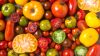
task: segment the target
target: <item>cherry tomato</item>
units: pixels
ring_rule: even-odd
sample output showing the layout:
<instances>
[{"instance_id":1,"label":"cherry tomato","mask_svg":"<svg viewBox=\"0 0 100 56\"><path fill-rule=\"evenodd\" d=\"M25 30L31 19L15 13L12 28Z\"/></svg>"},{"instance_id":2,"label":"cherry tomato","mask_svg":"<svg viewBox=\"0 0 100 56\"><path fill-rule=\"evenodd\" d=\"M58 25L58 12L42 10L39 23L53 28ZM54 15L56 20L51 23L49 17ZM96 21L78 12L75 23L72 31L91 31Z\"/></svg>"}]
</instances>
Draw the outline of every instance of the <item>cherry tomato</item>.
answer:
<instances>
[{"instance_id":1,"label":"cherry tomato","mask_svg":"<svg viewBox=\"0 0 100 56\"><path fill-rule=\"evenodd\" d=\"M11 41L13 39L14 35L14 22L13 22L10 20L8 20L6 25L5 34L5 40L7 41Z\"/></svg>"},{"instance_id":2,"label":"cherry tomato","mask_svg":"<svg viewBox=\"0 0 100 56\"><path fill-rule=\"evenodd\" d=\"M42 52L41 51L40 56L46 56L44 52Z\"/></svg>"},{"instance_id":3,"label":"cherry tomato","mask_svg":"<svg viewBox=\"0 0 100 56\"><path fill-rule=\"evenodd\" d=\"M98 44L96 44L91 47L89 49L86 55L87 56L100 56L100 45Z\"/></svg>"},{"instance_id":4,"label":"cherry tomato","mask_svg":"<svg viewBox=\"0 0 100 56\"><path fill-rule=\"evenodd\" d=\"M42 37L38 39L39 47L42 48L46 48L48 45L48 40L46 38Z\"/></svg>"},{"instance_id":5,"label":"cherry tomato","mask_svg":"<svg viewBox=\"0 0 100 56\"><path fill-rule=\"evenodd\" d=\"M9 41L8 43L8 47L11 48L12 48L12 41Z\"/></svg>"},{"instance_id":6,"label":"cherry tomato","mask_svg":"<svg viewBox=\"0 0 100 56\"><path fill-rule=\"evenodd\" d=\"M66 50L63 50L62 56L74 56L74 54L73 50L69 49L64 49Z\"/></svg>"},{"instance_id":7,"label":"cherry tomato","mask_svg":"<svg viewBox=\"0 0 100 56\"><path fill-rule=\"evenodd\" d=\"M0 31L4 30L5 28L5 22L2 20L0 20Z\"/></svg>"},{"instance_id":8,"label":"cherry tomato","mask_svg":"<svg viewBox=\"0 0 100 56\"><path fill-rule=\"evenodd\" d=\"M4 50L0 50L0 56L7 56L7 52Z\"/></svg>"},{"instance_id":9,"label":"cherry tomato","mask_svg":"<svg viewBox=\"0 0 100 56\"><path fill-rule=\"evenodd\" d=\"M7 47L7 41L0 41L0 49L6 49Z\"/></svg>"},{"instance_id":10,"label":"cherry tomato","mask_svg":"<svg viewBox=\"0 0 100 56\"><path fill-rule=\"evenodd\" d=\"M95 29L97 30L97 31L100 35L100 27Z\"/></svg>"},{"instance_id":11,"label":"cherry tomato","mask_svg":"<svg viewBox=\"0 0 100 56\"><path fill-rule=\"evenodd\" d=\"M45 10L46 10L50 9L51 5L52 4L48 1L47 1L45 2L44 2L43 6Z\"/></svg>"},{"instance_id":12,"label":"cherry tomato","mask_svg":"<svg viewBox=\"0 0 100 56\"><path fill-rule=\"evenodd\" d=\"M66 33L70 33L72 31L68 28L64 28L63 31Z\"/></svg>"},{"instance_id":13,"label":"cherry tomato","mask_svg":"<svg viewBox=\"0 0 100 56\"><path fill-rule=\"evenodd\" d=\"M62 44L62 45L65 49L71 47L72 43L73 42L69 39L65 39Z\"/></svg>"},{"instance_id":14,"label":"cherry tomato","mask_svg":"<svg viewBox=\"0 0 100 56\"><path fill-rule=\"evenodd\" d=\"M48 35L49 37L49 32L48 31L44 31L43 34L43 36L47 37Z\"/></svg>"},{"instance_id":15,"label":"cherry tomato","mask_svg":"<svg viewBox=\"0 0 100 56\"><path fill-rule=\"evenodd\" d=\"M60 50L61 49L61 45L60 44L56 44L55 47L56 50Z\"/></svg>"}]
</instances>

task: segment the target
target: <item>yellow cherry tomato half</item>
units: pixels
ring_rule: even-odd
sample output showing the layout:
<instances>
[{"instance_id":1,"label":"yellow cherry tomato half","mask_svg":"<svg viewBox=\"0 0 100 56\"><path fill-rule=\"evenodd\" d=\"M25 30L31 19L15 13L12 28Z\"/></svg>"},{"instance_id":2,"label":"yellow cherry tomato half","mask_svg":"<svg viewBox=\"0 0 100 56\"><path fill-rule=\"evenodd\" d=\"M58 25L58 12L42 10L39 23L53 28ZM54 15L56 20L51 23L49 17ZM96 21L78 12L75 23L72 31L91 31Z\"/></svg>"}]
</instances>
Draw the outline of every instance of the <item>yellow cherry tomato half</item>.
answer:
<instances>
[{"instance_id":1,"label":"yellow cherry tomato half","mask_svg":"<svg viewBox=\"0 0 100 56\"><path fill-rule=\"evenodd\" d=\"M32 34L28 33L27 34L23 34L17 35L14 39L12 43L13 50L17 53L21 53L30 52L34 52L37 48L38 44L37 40Z\"/></svg>"},{"instance_id":2,"label":"yellow cherry tomato half","mask_svg":"<svg viewBox=\"0 0 100 56\"><path fill-rule=\"evenodd\" d=\"M88 28L82 31L80 36L79 39L81 43L87 47L89 47L96 43L98 41L99 35L97 31L93 28Z\"/></svg>"}]
</instances>

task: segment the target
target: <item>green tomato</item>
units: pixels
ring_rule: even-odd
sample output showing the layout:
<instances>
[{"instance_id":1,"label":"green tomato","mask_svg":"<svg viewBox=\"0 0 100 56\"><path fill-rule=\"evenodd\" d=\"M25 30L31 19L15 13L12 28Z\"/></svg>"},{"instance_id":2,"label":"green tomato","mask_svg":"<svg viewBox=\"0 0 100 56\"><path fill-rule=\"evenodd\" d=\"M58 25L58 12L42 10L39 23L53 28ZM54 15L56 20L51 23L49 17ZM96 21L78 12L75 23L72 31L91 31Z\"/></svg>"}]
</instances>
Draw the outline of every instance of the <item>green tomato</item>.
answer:
<instances>
[{"instance_id":1,"label":"green tomato","mask_svg":"<svg viewBox=\"0 0 100 56\"><path fill-rule=\"evenodd\" d=\"M76 18L72 16L71 16L67 18L66 18L65 22L65 26L68 28L75 28L76 24Z\"/></svg>"},{"instance_id":2,"label":"green tomato","mask_svg":"<svg viewBox=\"0 0 100 56\"><path fill-rule=\"evenodd\" d=\"M63 42L65 40L66 36L65 32L61 30L57 30L53 32L55 33L52 34L52 37L53 41L59 44Z\"/></svg>"},{"instance_id":3,"label":"green tomato","mask_svg":"<svg viewBox=\"0 0 100 56\"><path fill-rule=\"evenodd\" d=\"M8 52L8 56L17 56L19 55L12 50L9 50Z\"/></svg>"},{"instance_id":4,"label":"green tomato","mask_svg":"<svg viewBox=\"0 0 100 56\"><path fill-rule=\"evenodd\" d=\"M0 41L3 40L4 40L4 33L2 32L0 32Z\"/></svg>"},{"instance_id":5,"label":"green tomato","mask_svg":"<svg viewBox=\"0 0 100 56\"><path fill-rule=\"evenodd\" d=\"M19 24L21 26L26 26L28 23L27 17L26 19L23 15L20 19Z\"/></svg>"},{"instance_id":6,"label":"green tomato","mask_svg":"<svg viewBox=\"0 0 100 56\"><path fill-rule=\"evenodd\" d=\"M50 49L46 52L46 56L59 56L58 52L54 49Z\"/></svg>"},{"instance_id":7,"label":"green tomato","mask_svg":"<svg viewBox=\"0 0 100 56\"><path fill-rule=\"evenodd\" d=\"M74 51L75 52L75 56L86 56L87 50L88 52L87 48L81 45L79 46L77 46Z\"/></svg>"},{"instance_id":8,"label":"green tomato","mask_svg":"<svg viewBox=\"0 0 100 56\"><path fill-rule=\"evenodd\" d=\"M28 54L24 53L23 54L19 54L19 56L28 56Z\"/></svg>"},{"instance_id":9,"label":"green tomato","mask_svg":"<svg viewBox=\"0 0 100 56\"><path fill-rule=\"evenodd\" d=\"M40 23L40 29L44 31L47 31L51 29L51 25L49 20L42 20Z\"/></svg>"},{"instance_id":10,"label":"green tomato","mask_svg":"<svg viewBox=\"0 0 100 56\"><path fill-rule=\"evenodd\" d=\"M13 4L9 3L5 4L1 7L3 8L1 9L4 16L8 16L14 12L15 10L15 6Z\"/></svg>"}]
</instances>

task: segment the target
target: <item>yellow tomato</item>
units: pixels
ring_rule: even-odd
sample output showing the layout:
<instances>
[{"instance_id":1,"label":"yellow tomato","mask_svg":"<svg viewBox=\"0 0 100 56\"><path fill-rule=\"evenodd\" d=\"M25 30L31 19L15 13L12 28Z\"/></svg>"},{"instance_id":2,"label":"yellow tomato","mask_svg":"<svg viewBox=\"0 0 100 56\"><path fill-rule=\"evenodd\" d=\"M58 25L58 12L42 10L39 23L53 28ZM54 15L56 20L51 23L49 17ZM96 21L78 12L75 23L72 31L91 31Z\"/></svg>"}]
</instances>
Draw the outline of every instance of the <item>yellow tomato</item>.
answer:
<instances>
[{"instance_id":1,"label":"yellow tomato","mask_svg":"<svg viewBox=\"0 0 100 56\"><path fill-rule=\"evenodd\" d=\"M89 47L96 43L99 37L99 36L98 32L94 29L93 28L90 28L83 30L79 38L80 42L87 47Z\"/></svg>"},{"instance_id":2,"label":"yellow tomato","mask_svg":"<svg viewBox=\"0 0 100 56\"><path fill-rule=\"evenodd\" d=\"M37 1L32 1L26 4L25 5L23 8L23 12L24 16L31 20L36 21L40 20L42 17L44 13L44 10L41 3Z\"/></svg>"},{"instance_id":3,"label":"yellow tomato","mask_svg":"<svg viewBox=\"0 0 100 56\"><path fill-rule=\"evenodd\" d=\"M85 20L86 22L89 27L91 27L95 28L100 27L100 19L97 17L98 15L97 16L95 12L90 12L86 15Z\"/></svg>"},{"instance_id":4,"label":"yellow tomato","mask_svg":"<svg viewBox=\"0 0 100 56\"><path fill-rule=\"evenodd\" d=\"M13 41L12 45L13 49L16 53L20 53L31 52L35 51L37 48L38 44L37 40L32 34L28 33L29 34L21 34L16 36Z\"/></svg>"},{"instance_id":5,"label":"yellow tomato","mask_svg":"<svg viewBox=\"0 0 100 56\"><path fill-rule=\"evenodd\" d=\"M23 6L29 1L27 0L15 0L15 3L21 6Z\"/></svg>"}]
</instances>

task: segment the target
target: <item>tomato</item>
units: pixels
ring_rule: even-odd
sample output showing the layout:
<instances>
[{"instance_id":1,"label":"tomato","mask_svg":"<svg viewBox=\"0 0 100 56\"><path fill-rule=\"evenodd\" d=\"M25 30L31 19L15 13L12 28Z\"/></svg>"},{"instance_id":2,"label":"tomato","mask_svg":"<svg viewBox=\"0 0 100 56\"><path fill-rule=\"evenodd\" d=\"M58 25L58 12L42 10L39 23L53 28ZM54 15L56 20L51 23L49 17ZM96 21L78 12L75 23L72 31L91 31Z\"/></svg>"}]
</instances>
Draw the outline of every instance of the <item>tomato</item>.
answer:
<instances>
[{"instance_id":1,"label":"tomato","mask_svg":"<svg viewBox=\"0 0 100 56\"><path fill-rule=\"evenodd\" d=\"M49 37L49 32L48 31L44 31L43 34L43 36L47 37L48 35Z\"/></svg>"},{"instance_id":2,"label":"tomato","mask_svg":"<svg viewBox=\"0 0 100 56\"><path fill-rule=\"evenodd\" d=\"M88 27L85 20L79 20L77 23L77 25L78 29L82 31L83 30L87 28L88 28Z\"/></svg>"},{"instance_id":3,"label":"tomato","mask_svg":"<svg viewBox=\"0 0 100 56\"><path fill-rule=\"evenodd\" d=\"M42 37L38 39L39 47L42 48L46 48L48 45L48 40L45 38Z\"/></svg>"},{"instance_id":4,"label":"tomato","mask_svg":"<svg viewBox=\"0 0 100 56\"><path fill-rule=\"evenodd\" d=\"M99 35L97 31L93 28L88 28L84 30L83 30L80 35L79 39L81 43L87 47L89 47L93 45L98 41L99 37Z\"/></svg>"},{"instance_id":5,"label":"tomato","mask_svg":"<svg viewBox=\"0 0 100 56\"><path fill-rule=\"evenodd\" d=\"M5 40L7 41L11 41L13 39L14 35L14 22L13 22L10 20L8 20L6 25L5 34Z\"/></svg>"},{"instance_id":6,"label":"tomato","mask_svg":"<svg viewBox=\"0 0 100 56\"><path fill-rule=\"evenodd\" d=\"M72 43L72 41L68 39L65 39L61 45L66 49L70 47L71 47Z\"/></svg>"},{"instance_id":7,"label":"tomato","mask_svg":"<svg viewBox=\"0 0 100 56\"><path fill-rule=\"evenodd\" d=\"M75 17L73 16L69 16L71 17L67 17L65 20L65 26L68 28L75 28L76 27L76 23L77 21Z\"/></svg>"},{"instance_id":8,"label":"tomato","mask_svg":"<svg viewBox=\"0 0 100 56\"><path fill-rule=\"evenodd\" d=\"M22 34L24 30L23 29L21 26L16 26L15 28L15 32L18 34Z\"/></svg>"},{"instance_id":9,"label":"tomato","mask_svg":"<svg viewBox=\"0 0 100 56\"><path fill-rule=\"evenodd\" d=\"M74 51L75 55L76 56L86 56L86 54L88 50L87 48L81 45L79 46L77 46Z\"/></svg>"},{"instance_id":10,"label":"tomato","mask_svg":"<svg viewBox=\"0 0 100 56\"><path fill-rule=\"evenodd\" d=\"M86 55L87 56L100 56L100 45L98 44L96 44L91 47L89 49Z\"/></svg>"},{"instance_id":11,"label":"tomato","mask_svg":"<svg viewBox=\"0 0 100 56\"><path fill-rule=\"evenodd\" d=\"M13 40L12 44L13 50L17 53L23 53L28 52L32 52L36 51L38 44L37 39L34 37L35 36L29 33L25 34L20 34L16 36L15 37Z\"/></svg>"},{"instance_id":12,"label":"tomato","mask_svg":"<svg viewBox=\"0 0 100 56\"><path fill-rule=\"evenodd\" d=\"M95 29L97 30L97 31L100 35L100 27Z\"/></svg>"},{"instance_id":13,"label":"tomato","mask_svg":"<svg viewBox=\"0 0 100 56\"><path fill-rule=\"evenodd\" d=\"M7 41L0 41L0 49L6 49L7 47Z\"/></svg>"},{"instance_id":14,"label":"tomato","mask_svg":"<svg viewBox=\"0 0 100 56\"><path fill-rule=\"evenodd\" d=\"M72 33L69 33L67 34L68 38L69 39L73 41L75 41L75 38Z\"/></svg>"},{"instance_id":15,"label":"tomato","mask_svg":"<svg viewBox=\"0 0 100 56\"><path fill-rule=\"evenodd\" d=\"M61 30L57 30L53 32L52 37L53 41L59 44L63 42L65 40L66 36L65 32Z\"/></svg>"},{"instance_id":16,"label":"tomato","mask_svg":"<svg viewBox=\"0 0 100 56\"><path fill-rule=\"evenodd\" d=\"M46 56L59 56L58 52L54 49L50 49L46 52Z\"/></svg>"},{"instance_id":17,"label":"tomato","mask_svg":"<svg viewBox=\"0 0 100 56\"><path fill-rule=\"evenodd\" d=\"M60 44L56 44L55 47L56 50L61 50L61 45Z\"/></svg>"},{"instance_id":18,"label":"tomato","mask_svg":"<svg viewBox=\"0 0 100 56\"><path fill-rule=\"evenodd\" d=\"M80 9L81 10L77 11L77 14L78 20L84 20L85 19L85 15L86 15L85 11Z\"/></svg>"},{"instance_id":19,"label":"tomato","mask_svg":"<svg viewBox=\"0 0 100 56\"><path fill-rule=\"evenodd\" d=\"M4 30L5 28L5 22L2 20L0 20L0 31Z\"/></svg>"},{"instance_id":20,"label":"tomato","mask_svg":"<svg viewBox=\"0 0 100 56\"><path fill-rule=\"evenodd\" d=\"M74 15L77 9L77 0L69 0L68 4L69 10L69 15Z\"/></svg>"},{"instance_id":21,"label":"tomato","mask_svg":"<svg viewBox=\"0 0 100 56\"><path fill-rule=\"evenodd\" d=\"M23 15L30 20L35 21L40 21L38 20L42 19L43 15L44 15L44 11L43 7L41 3L37 1L31 1L27 3L26 3L23 8ZM16 0L16 1L17 1L18 0ZM19 0L19 1L20 1L21 0ZM24 1L25 0L23 0L23 1Z\"/></svg>"},{"instance_id":22,"label":"tomato","mask_svg":"<svg viewBox=\"0 0 100 56\"><path fill-rule=\"evenodd\" d=\"M72 30L68 28L64 28L63 31L66 33L70 33L71 31Z\"/></svg>"},{"instance_id":23,"label":"tomato","mask_svg":"<svg viewBox=\"0 0 100 56\"><path fill-rule=\"evenodd\" d=\"M47 31L51 29L51 25L49 20L42 20L40 23L40 29L43 31Z\"/></svg>"},{"instance_id":24,"label":"tomato","mask_svg":"<svg viewBox=\"0 0 100 56\"><path fill-rule=\"evenodd\" d=\"M63 50L62 56L74 56L74 54L73 50L69 49L64 49L66 50Z\"/></svg>"},{"instance_id":25,"label":"tomato","mask_svg":"<svg viewBox=\"0 0 100 56\"><path fill-rule=\"evenodd\" d=\"M0 50L0 56L7 56L7 52L4 50Z\"/></svg>"},{"instance_id":26,"label":"tomato","mask_svg":"<svg viewBox=\"0 0 100 56\"><path fill-rule=\"evenodd\" d=\"M59 18L63 18L67 15L68 9L68 5L67 7L66 3L60 1L56 1L52 4L51 9L51 10L54 16Z\"/></svg>"},{"instance_id":27,"label":"tomato","mask_svg":"<svg viewBox=\"0 0 100 56\"><path fill-rule=\"evenodd\" d=\"M19 25L22 26L26 26L28 24L28 20L23 16L22 16L19 21Z\"/></svg>"},{"instance_id":28,"label":"tomato","mask_svg":"<svg viewBox=\"0 0 100 56\"><path fill-rule=\"evenodd\" d=\"M8 43L8 47L12 49L12 41L9 41Z\"/></svg>"},{"instance_id":29,"label":"tomato","mask_svg":"<svg viewBox=\"0 0 100 56\"><path fill-rule=\"evenodd\" d=\"M79 38L77 37L79 36L81 32L78 28L74 28L73 30L72 28L72 33L75 38Z\"/></svg>"}]
</instances>

